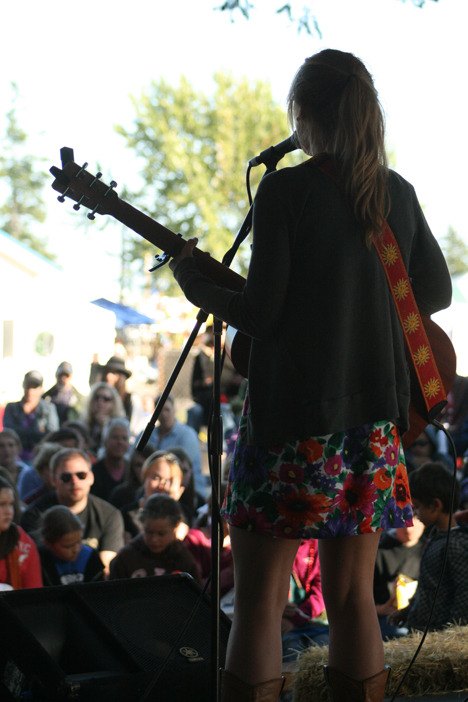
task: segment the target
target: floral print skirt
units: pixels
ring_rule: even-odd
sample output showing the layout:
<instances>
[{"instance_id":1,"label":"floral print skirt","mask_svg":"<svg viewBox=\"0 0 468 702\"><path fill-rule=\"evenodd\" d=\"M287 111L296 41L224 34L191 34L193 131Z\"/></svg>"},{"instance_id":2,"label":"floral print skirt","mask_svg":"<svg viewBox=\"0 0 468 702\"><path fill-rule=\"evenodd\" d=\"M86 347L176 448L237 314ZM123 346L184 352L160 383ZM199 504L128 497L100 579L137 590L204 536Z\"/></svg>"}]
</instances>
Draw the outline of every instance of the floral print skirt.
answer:
<instances>
[{"instance_id":1,"label":"floral print skirt","mask_svg":"<svg viewBox=\"0 0 468 702\"><path fill-rule=\"evenodd\" d=\"M228 485L221 513L230 525L274 536L298 539L339 537L374 532L386 529L412 525L412 508L404 454L397 428L393 422L384 420L347 430L264 448L247 443L246 414L247 398L231 465Z\"/></svg>"}]
</instances>

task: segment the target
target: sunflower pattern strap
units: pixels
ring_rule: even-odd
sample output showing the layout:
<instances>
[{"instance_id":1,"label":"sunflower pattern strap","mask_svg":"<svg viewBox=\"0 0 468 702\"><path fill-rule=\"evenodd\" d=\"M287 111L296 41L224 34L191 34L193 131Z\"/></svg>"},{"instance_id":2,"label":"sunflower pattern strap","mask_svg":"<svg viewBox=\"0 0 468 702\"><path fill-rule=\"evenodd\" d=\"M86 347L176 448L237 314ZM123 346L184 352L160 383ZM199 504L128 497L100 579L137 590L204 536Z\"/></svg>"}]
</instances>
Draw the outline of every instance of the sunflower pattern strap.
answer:
<instances>
[{"instance_id":1,"label":"sunflower pattern strap","mask_svg":"<svg viewBox=\"0 0 468 702\"><path fill-rule=\"evenodd\" d=\"M374 238L374 244L383 266L396 307L404 333L408 349L412 359L415 372L417 376L428 415L431 416L440 412L440 404L446 405L446 394L411 286L406 268L398 244L390 227L386 221L381 237Z\"/></svg>"},{"instance_id":2,"label":"sunflower pattern strap","mask_svg":"<svg viewBox=\"0 0 468 702\"><path fill-rule=\"evenodd\" d=\"M386 221L381 237L374 238L374 244L383 266L396 307L404 334L407 346L420 387L429 419L436 417L447 402L446 394L413 292L405 265L396 239L389 225ZM337 182L336 172L332 160L323 154L319 155L309 160L315 164L327 175Z\"/></svg>"}]
</instances>

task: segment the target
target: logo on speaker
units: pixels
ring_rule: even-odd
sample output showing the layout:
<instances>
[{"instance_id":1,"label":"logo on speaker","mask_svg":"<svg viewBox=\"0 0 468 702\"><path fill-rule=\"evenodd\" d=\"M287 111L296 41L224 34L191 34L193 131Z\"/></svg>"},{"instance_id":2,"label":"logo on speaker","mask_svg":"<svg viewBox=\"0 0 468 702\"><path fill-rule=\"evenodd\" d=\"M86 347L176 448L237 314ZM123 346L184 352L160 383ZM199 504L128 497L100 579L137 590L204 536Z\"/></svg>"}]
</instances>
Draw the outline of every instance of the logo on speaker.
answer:
<instances>
[{"instance_id":1,"label":"logo on speaker","mask_svg":"<svg viewBox=\"0 0 468 702\"><path fill-rule=\"evenodd\" d=\"M184 646L179 649L179 653L184 657L188 659L188 662L198 662L203 661L203 657L200 656L197 650L191 647Z\"/></svg>"}]
</instances>

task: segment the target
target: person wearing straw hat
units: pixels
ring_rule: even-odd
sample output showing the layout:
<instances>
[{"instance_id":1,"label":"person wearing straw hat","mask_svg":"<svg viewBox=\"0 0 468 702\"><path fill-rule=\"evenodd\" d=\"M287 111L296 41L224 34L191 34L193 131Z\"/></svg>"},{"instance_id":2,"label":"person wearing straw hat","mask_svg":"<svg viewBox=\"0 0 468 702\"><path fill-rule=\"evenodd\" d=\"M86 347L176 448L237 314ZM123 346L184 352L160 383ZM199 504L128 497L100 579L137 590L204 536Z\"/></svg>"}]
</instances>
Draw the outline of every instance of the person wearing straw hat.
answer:
<instances>
[{"instance_id":1,"label":"person wearing straw hat","mask_svg":"<svg viewBox=\"0 0 468 702\"><path fill-rule=\"evenodd\" d=\"M125 360L118 356L112 356L102 368L102 380L116 389L122 400L126 415L130 422L133 409L133 402L131 394L126 387L126 381L131 377L132 373L125 365Z\"/></svg>"}]
</instances>

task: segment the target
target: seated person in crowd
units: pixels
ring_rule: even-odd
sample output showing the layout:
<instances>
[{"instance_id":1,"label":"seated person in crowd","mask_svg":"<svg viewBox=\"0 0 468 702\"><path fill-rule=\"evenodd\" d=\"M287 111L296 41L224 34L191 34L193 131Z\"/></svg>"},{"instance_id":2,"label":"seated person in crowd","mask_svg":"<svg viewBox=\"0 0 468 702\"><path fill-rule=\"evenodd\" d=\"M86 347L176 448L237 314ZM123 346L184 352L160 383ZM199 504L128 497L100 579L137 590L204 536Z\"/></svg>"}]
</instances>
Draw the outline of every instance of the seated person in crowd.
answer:
<instances>
[{"instance_id":1,"label":"seated person in crowd","mask_svg":"<svg viewBox=\"0 0 468 702\"><path fill-rule=\"evenodd\" d=\"M147 499L140 515L142 527L142 533L133 538L117 555L110 565L110 579L123 578L143 577L184 572L188 573L198 581L199 575L195 561L189 551L177 537L177 529L182 519L182 512L179 503L168 495L161 493L153 495Z\"/></svg>"},{"instance_id":2,"label":"seated person in crowd","mask_svg":"<svg viewBox=\"0 0 468 702\"><path fill-rule=\"evenodd\" d=\"M35 448L32 460L32 466L23 472L18 483L18 491L22 501L26 504L30 504L36 499L53 489L50 471L50 461L53 454L61 447L82 449L82 443L80 434L76 431L67 427L63 427L55 431L48 433Z\"/></svg>"},{"instance_id":3,"label":"seated person in crowd","mask_svg":"<svg viewBox=\"0 0 468 702\"><path fill-rule=\"evenodd\" d=\"M25 531L13 521L15 509L15 492L11 483L0 476L0 590L6 590L42 587L41 565L37 548L35 543Z\"/></svg>"},{"instance_id":4,"label":"seated person in crowd","mask_svg":"<svg viewBox=\"0 0 468 702\"><path fill-rule=\"evenodd\" d=\"M179 500L183 511L186 522L191 526L196 518L198 508L207 503L196 493L195 488L194 476L191 462L186 452L179 447L173 447L166 451L176 456L183 473L182 486L184 490Z\"/></svg>"},{"instance_id":5,"label":"seated person in crowd","mask_svg":"<svg viewBox=\"0 0 468 702\"><path fill-rule=\"evenodd\" d=\"M126 457L130 444L130 433L128 420L125 418L112 418L105 426L102 433L103 455L92 467L94 475L94 482L91 489L92 494L108 501L111 493L115 488L123 483L127 468L128 462Z\"/></svg>"},{"instance_id":6,"label":"seated person in crowd","mask_svg":"<svg viewBox=\"0 0 468 702\"><path fill-rule=\"evenodd\" d=\"M165 493L177 501L181 508L181 519L177 529L177 537L182 540L185 536L190 526L183 510L182 503L182 498L185 492L183 484L183 473L180 463L175 455L166 451L156 451L146 459L143 465L141 474L143 483L141 488L137 493L137 497L134 503L122 508L126 535L131 538L140 533L142 528L140 516L140 512L149 497L158 493Z\"/></svg>"},{"instance_id":7,"label":"seated person in crowd","mask_svg":"<svg viewBox=\"0 0 468 702\"><path fill-rule=\"evenodd\" d=\"M34 448L49 432L59 429L59 421L55 404L42 399L43 389L43 379L41 374L34 370L26 373L23 380L23 395L20 401L6 403L3 419L3 427L15 430L21 442L22 450L20 457L25 463L30 463Z\"/></svg>"},{"instance_id":8,"label":"seated person in crowd","mask_svg":"<svg viewBox=\"0 0 468 702\"><path fill-rule=\"evenodd\" d=\"M122 515L118 510L107 502L91 494L90 489L93 483L94 477L88 455L81 450L63 448L53 456L51 463L51 473L54 490L35 501L26 509L21 518L21 524L26 531L38 540L42 514L48 509L57 504L66 505L79 519L83 528L83 541L98 551L107 572L110 562L124 543L124 532Z\"/></svg>"},{"instance_id":9,"label":"seated person in crowd","mask_svg":"<svg viewBox=\"0 0 468 702\"><path fill-rule=\"evenodd\" d=\"M97 382L91 387L90 392L86 400L81 419L84 423L89 437L89 444L88 449L96 458L102 445L102 433L105 426L110 420L116 417L125 417L125 412L120 396L115 388L104 382Z\"/></svg>"},{"instance_id":10,"label":"seated person in crowd","mask_svg":"<svg viewBox=\"0 0 468 702\"><path fill-rule=\"evenodd\" d=\"M425 526L432 527L422 555L417 590L408 607L391 615L389 619L392 624L405 624L409 629L424 630L428 622L447 544L447 533L450 529L446 566L437 596L437 605L434 609L429 629L435 630L443 628L451 623L468 624L468 526L459 526L451 512L451 502L453 477L446 467L438 463L429 462L421 466L410 474L410 486L415 513ZM455 510L459 503L459 485L455 482Z\"/></svg>"},{"instance_id":11,"label":"seated person in crowd","mask_svg":"<svg viewBox=\"0 0 468 702\"><path fill-rule=\"evenodd\" d=\"M13 485L16 487L22 474L29 469L29 465L20 459L20 454L22 450L21 442L17 433L12 429L4 429L0 434L0 466L6 470Z\"/></svg>"},{"instance_id":12,"label":"seated person in crowd","mask_svg":"<svg viewBox=\"0 0 468 702\"><path fill-rule=\"evenodd\" d=\"M63 448L60 444L43 441L36 448L32 463L34 464L23 472L18 483L18 493L21 501L27 506L54 489L50 467L51 462L53 455Z\"/></svg>"},{"instance_id":13,"label":"seated person in crowd","mask_svg":"<svg viewBox=\"0 0 468 702\"><path fill-rule=\"evenodd\" d=\"M448 395L448 403L443 413L441 421L446 422L455 445L457 456L462 457L468 450L468 377L456 374L452 386Z\"/></svg>"},{"instance_id":14,"label":"seated person in crowd","mask_svg":"<svg viewBox=\"0 0 468 702\"><path fill-rule=\"evenodd\" d=\"M132 417L133 405L133 399L131 394L127 389L127 380L131 377L132 373L125 365L125 360L118 356L112 356L105 365L101 367L101 380L115 388L121 398L126 417L130 421Z\"/></svg>"},{"instance_id":15,"label":"seated person in crowd","mask_svg":"<svg viewBox=\"0 0 468 702\"><path fill-rule=\"evenodd\" d=\"M23 503L19 500L18 492L11 480L11 478L7 470L0 466L0 477L9 484L9 486L13 489L14 495L14 508L13 521L17 524L19 524L20 518L24 507Z\"/></svg>"},{"instance_id":16,"label":"seated person in crowd","mask_svg":"<svg viewBox=\"0 0 468 702\"><path fill-rule=\"evenodd\" d=\"M195 404L187 411L187 425L191 426L198 434L202 426L208 426L209 422L209 416L212 403L214 367L214 348L213 325L208 325L205 330L200 336L193 364L191 378L191 390L192 398Z\"/></svg>"},{"instance_id":17,"label":"seated person in crowd","mask_svg":"<svg viewBox=\"0 0 468 702\"><path fill-rule=\"evenodd\" d=\"M80 416L82 406L84 399L80 392L75 387L72 380L73 370L71 364L67 362L61 362L57 368L55 375L56 379L56 383L43 394L44 399L49 398L56 407L60 425L69 420L76 419Z\"/></svg>"},{"instance_id":18,"label":"seated person in crowd","mask_svg":"<svg viewBox=\"0 0 468 702\"><path fill-rule=\"evenodd\" d=\"M65 448L74 448L83 449L83 441L80 433L75 428L62 426L61 428L46 435L42 441L46 441L59 444Z\"/></svg>"},{"instance_id":19,"label":"seated person in crowd","mask_svg":"<svg viewBox=\"0 0 468 702\"><path fill-rule=\"evenodd\" d=\"M328 635L328 624L324 621L316 621L319 617L323 616L325 608L322 592L320 567L318 551L318 543L316 539L310 539L301 543L296 554L291 575L288 602L283 613L282 628L283 661L288 662L297 659L300 653L306 648L312 645L327 645L329 640Z\"/></svg>"},{"instance_id":20,"label":"seated person in crowd","mask_svg":"<svg viewBox=\"0 0 468 702\"><path fill-rule=\"evenodd\" d=\"M78 420L68 420L62 425L62 429L71 429L79 435L81 440L80 447L82 449L87 453L92 463L96 462L96 456L90 449L91 440L89 432L86 425L83 421L76 419Z\"/></svg>"},{"instance_id":21,"label":"seated person in crowd","mask_svg":"<svg viewBox=\"0 0 468 702\"><path fill-rule=\"evenodd\" d=\"M193 428L179 422L176 418L176 410L173 397L169 395L159 415L159 421L152 433L149 440L154 446L156 450L169 450L172 448L182 448L187 454L191 462L193 471L196 491L205 502L207 494L207 484L205 478L202 474L200 444L198 436L196 432ZM156 405L160 399L157 397Z\"/></svg>"},{"instance_id":22,"label":"seated person in crowd","mask_svg":"<svg viewBox=\"0 0 468 702\"><path fill-rule=\"evenodd\" d=\"M145 461L155 450L153 445L147 444L141 451L134 447L131 453L129 461L123 482L114 488L109 496L109 502L119 509L136 502L138 498L137 494L142 485L142 469Z\"/></svg>"},{"instance_id":23,"label":"seated person in crowd","mask_svg":"<svg viewBox=\"0 0 468 702\"><path fill-rule=\"evenodd\" d=\"M408 474L414 469L429 461L443 463L446 467L450 468L453 460L449 453L448 442L444 433L432 425L428 425L424 431L419 436L405 451Z\"/></svg>"},{"instance_id":24,"label":"seated person in crowd","mask_svg":"<svg viewBox=\"0 0 468 702\"><path fill-rule=\"evenodd\" d=\"M211 495L208 501L206 513L202 516L188 532L183 541L196 560L200 573L203 585L212 576L212 560L211 556L212 538ZM220 592L221 598L234 588L234 574L233 563L230 540L227 522L222 518L223 533L222 534L223 542L220 557ZM221 493L223 496L227 487L227 483L222 483L221 488Z\"/></svg>"},{"instance_id":25,"label":"seated person in crowd","mask_svg":"<svg viewBox=\"0 0 468 702\"><path fill-rule=\"evenodd\" d=\"M125 415L130 422L133 411L133 399L131 394L127 389L127 380L132 376L132 371L125 367L125 360L119 356L111 356L105 366L101 366L101 380L115 388L119 394L125 411Z\"/></svg>"},{"instance_id":26,"label":"seated person in crowd","mask_svg":"<svg viewBox=\"0 0 468 702\"><path fill-rule=\"evenodd\" d=\"M406 627L402 630L388 622L388 616L397 610L398 606L396 591L396 584L398 576L404 576L416 582L419 577L420 563L425 541L424 537L425 525L414 515L412 526L392 529L382 533L376 558L374 577L374 598L384 641L408 634Z\"/></svg>"},{"instance_id":27,"label":"seated person in crowd","mask_svg":"<svg viewBox=\"0 0 468 702\"><path fill-rule=\"evenodd\" d=\"M46 510L42 518L41 527L42 543L39 548L42 570L43 582L45 586L66 585L82 582L94 581L102 578L104 570L103 565L96 550L83 542L83 528L81 522L76 515L63 505L56 505Z\"/></svg>"}]
</instances>

